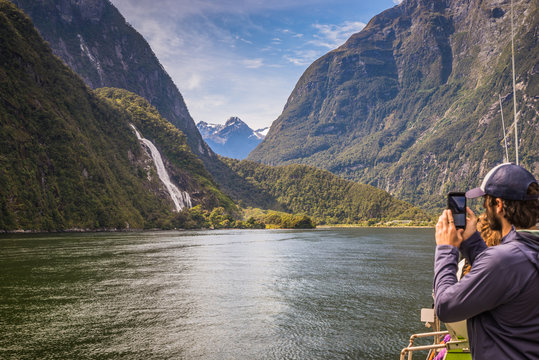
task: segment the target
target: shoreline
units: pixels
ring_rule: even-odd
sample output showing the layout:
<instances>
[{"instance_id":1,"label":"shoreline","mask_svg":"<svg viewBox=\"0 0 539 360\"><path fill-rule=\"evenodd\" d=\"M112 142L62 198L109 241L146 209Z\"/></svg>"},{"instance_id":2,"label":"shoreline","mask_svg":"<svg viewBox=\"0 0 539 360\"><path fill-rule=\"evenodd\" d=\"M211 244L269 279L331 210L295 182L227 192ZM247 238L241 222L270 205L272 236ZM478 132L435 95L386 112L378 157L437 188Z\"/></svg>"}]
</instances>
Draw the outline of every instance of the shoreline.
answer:
<instances>
[{"instance_id":1,"label":"shoreline","mask_svg":"<svg viewBox=\"0 0 539 360\"><path fill-rule=\"evenodd\" d=\"M370 226L366 225L346 224L338 224L334 225L318 225L317 228L324 228L322 229L329 228L393 228L397 229L416 228L434 228L434 225L430 226L422 225L409 225L411 226L403 225L374 225Z\"/></svg>"},{"instance_id":2,"label":"shoreline","mask_svg":"<svg viewBox=\"0 0 539 360\"><path fill-rule=\"evenodd\" d=\"M311 230L320 229L343 228L380 228L387 229L391 228L398 229L404 229L409 228L413 229L434 228L434 225L427 226L423 225L373 225L349 224L325 224L323 225L318 225L312 229L275 228L255 229L228 228L214 229L209 228L189 229L176 228L174 229L162 229L158 228L146 229L83 229L75 228L55 231L35 230L0 230L0 235L25 234L47 234L92 233L126 233L160 231L196 231L200 230L204 231L213 230Z\"/></svg>"}]
</instances>

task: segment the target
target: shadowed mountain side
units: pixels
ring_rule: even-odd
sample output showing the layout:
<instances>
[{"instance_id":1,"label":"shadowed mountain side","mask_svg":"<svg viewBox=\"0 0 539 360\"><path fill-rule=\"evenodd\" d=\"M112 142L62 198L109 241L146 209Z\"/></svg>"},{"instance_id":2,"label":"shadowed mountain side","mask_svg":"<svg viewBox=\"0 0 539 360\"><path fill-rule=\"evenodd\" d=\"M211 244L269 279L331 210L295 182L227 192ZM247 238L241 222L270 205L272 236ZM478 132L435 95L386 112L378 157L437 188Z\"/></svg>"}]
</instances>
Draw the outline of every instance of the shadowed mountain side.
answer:
<instances>
[{"instance_id":1,"label":"shadowed mountain side","mask_svg":"<svg viewBox=\"0 0 539 360\"><path fill-rule=\"evenodd\" d=\"M156 114L147 102L138 97L136 115L100 98L86 86L80 78L54 55L48 45L39 35L28 17L7 0L0 0L0 230L29 229L33 230L114 229L159 227L173 215L173 204L156 174L155 167L138 140L130 124L137 126L145 137L151 138L164 155L177 151L174 157L180 160L163 159L170 171L172 180L183 190L189 191L196 203L206 206L234 206L230 200L216 189L199 159L191 153L182 133Z\"/></svg>"},{"instance_id":2,"label":"shadowed mountain side","mask_svg":"<svg viewBox=\"0 0 539 360\"><path fill-rule=\"evenodd\" d=\"M292 212L286 206L278 201L275 195L273 195L257 183L239 174L228 164L235 160L221 157L218 162L214 162L212 167L209 170L215 180L220 186L222 190L242 207L252 207L264 209L269 209L287 212Z\"/></svg>"},{"instance_id":3,"label":"shadowed mountain side","mask_svg":"<svg viewBox=\"0 0 539 360\"><path fill-rule=\"evenodd\" d=\"M55 55L59 56L66 64L82 77L86 84L92 88L110 87L126 89L146 99L157 108L162 116L187 135L187 140L193 152L208 161L217 158L202 139L178 89L162 66L147 42L124 18L116 8L107 0L11 0L32 18L34 24L44 39L48 41Z\"/></svg>"},{"instance_id":4,"label":"shadowed mountain side","mask_svg":"<svg viewBox=\"0 0 539 360\"><path fill-rule=\"evenodd\" d=\"M504 161L503 136L498 95L501 95L508 134L510 159L514 161L513 103L512 97L510 23L510 3L460 0L448 1L405 0L401 4L374 17L362 31L354 35L342 46L314 62L303 74L290 96L282 114L272 125L264 141L247 158L272 165L298 163L324 168L344 177L381 188L400 198L428 209L443 207L446 192L476 186L491 167ZM515 51L521 163L539 177L539 123L538 119L539 87L538 2L529 0L517 0L515 4Z\"/></svg>"}]
</instances>

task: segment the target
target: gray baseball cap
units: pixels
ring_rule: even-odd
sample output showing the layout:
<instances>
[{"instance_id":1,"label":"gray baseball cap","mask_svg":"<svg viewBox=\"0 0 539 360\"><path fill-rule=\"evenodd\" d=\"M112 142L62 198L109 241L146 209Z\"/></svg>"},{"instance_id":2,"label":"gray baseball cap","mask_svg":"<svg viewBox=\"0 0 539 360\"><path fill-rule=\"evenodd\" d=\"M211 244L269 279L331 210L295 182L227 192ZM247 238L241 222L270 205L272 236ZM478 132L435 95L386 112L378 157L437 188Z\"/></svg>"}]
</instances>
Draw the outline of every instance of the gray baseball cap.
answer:
<instances>
[{"instance_id":1,"label":"gray baseball cap","mask_svg":"<svg viewBox=\"0 0 539 360\"><path fill-rule=\"evenodd\" d=\"M510 163L503 163L490 170L485 177L480 187L472 189L466 192L466 198L475 198L486 195L490 195L494 197L509 200L530 200L539 199L539 194L531 195L527 194L528 187L533 183L538 183L532 174L521 166Z\"/></svg>"}]
</instances>

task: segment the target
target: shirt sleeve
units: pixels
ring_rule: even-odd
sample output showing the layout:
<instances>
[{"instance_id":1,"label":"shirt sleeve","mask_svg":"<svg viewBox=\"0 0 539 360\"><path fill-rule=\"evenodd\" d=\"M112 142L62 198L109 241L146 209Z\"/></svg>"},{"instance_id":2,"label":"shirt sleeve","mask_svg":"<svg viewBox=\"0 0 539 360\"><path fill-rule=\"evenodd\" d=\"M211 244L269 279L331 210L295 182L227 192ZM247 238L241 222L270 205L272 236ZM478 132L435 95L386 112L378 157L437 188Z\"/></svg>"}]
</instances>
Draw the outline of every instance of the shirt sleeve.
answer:
<instances>
[{"instance_id":1,"label":"shirt sleeve","mask_svg":"<svg viewBox=\"0 0 539 360\"><path fill-rule=\"evenodd\" d=\"M457 282L456 273L458 257L458 251L455 247L448 245L439 245L436 250L435 257L435 273L434 282L435 308L437 316L444 322L452 322L467 319L485 311L491 310L514 296L514 287L510 285L513 280L512 276L502 273L504 258L494 251L485 251L475 256L471 272L462 278L460 282Z\"/></svg>"},{"instance_id":2,"label":"shirt sleeve","mask_svg":"<svg viewBox=\"0 0 539 360\"><path fill-rule=\"evenodd\" d=\"M460 250L468 261L472 266L477 256L487 249L487 245L481 237L480 233L476 231L472 236L465 241L462 242L460 246Z\"/></svg>"}]
</instances>

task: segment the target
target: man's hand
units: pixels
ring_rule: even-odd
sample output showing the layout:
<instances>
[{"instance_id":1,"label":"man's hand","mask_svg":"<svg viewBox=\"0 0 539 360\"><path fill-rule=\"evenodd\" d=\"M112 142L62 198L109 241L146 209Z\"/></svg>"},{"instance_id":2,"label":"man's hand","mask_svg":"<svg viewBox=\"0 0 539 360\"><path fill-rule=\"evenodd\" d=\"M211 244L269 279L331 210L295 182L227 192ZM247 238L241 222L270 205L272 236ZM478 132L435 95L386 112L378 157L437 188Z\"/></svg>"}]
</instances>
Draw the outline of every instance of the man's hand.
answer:
<instances>
[{"instance_id":1,"label":"man's hand","mask_svg":"<svg viewBox=\"0 0 539 360\"><path fill-rule=\"evenodd\" d=\"M474 234L477 230L477 219L475 215L471 209L467 207L466 210L467 214L466 219L466 227L462 233L462 241L465 241Z\"/></svg>"},{"instance_id":2,"label":"man's hand","mask_svg":"<svg viewBox=\"0 0 539 360\"><path fill-rule=\"evenodd\" d=\"M437 245L451 245L458 248L462 242L466 240L476 232L477 222L477 218L471 209L467 207L466 210L467 214L466 221L466 228L457 230L455 226L452 214L450 210L444 210L437 223L435 236Z\"/></svg>"},{"instance_id":3,"label":"man's hand","mask_svg":"<svg viewBox=\"0 0 539 360\"><path fill-rule=\"evenodd\" d=\"M464 231L464 229L457 230L455 226L452 214L450 210L446 209L441 215L436 225L436 231L435 236L437 245L450 245L454 246L458 248L463 240L462 234Z\"/></svg>"}]
</instances>

